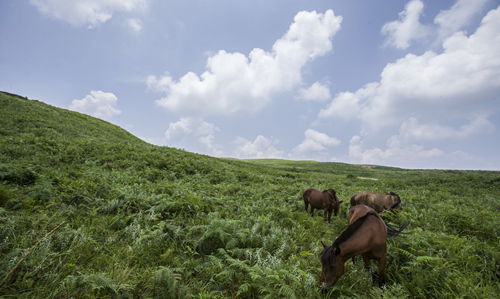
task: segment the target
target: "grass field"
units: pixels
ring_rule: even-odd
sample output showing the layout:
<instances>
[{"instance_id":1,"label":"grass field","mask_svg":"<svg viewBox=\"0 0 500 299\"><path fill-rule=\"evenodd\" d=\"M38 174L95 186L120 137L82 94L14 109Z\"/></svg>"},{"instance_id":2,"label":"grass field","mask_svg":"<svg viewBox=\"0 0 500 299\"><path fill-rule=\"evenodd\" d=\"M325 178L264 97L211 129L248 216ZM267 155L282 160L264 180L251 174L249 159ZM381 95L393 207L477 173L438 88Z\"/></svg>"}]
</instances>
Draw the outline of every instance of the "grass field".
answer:
<instances>
[{"instance_id":1,"label":"grass field","mask_svg":"<svg viewBox=\"0 0 500 299\"><path fill-rule=\"evenodd\" d=\"M95 118L0 92L0 298L324 298L318 291L320 240L331 242L346 226L346 214L349 198L355 193L364 190L383 193L393 191L401 196L405 208L399 213L384 212L384 217L395 223L411 221L406 235L390 239L386 289L379 289L362 266L348 263L346 273L326 297L357 298L497 298L500 293L499 275L500 171L409 170L396 168L304 161L219 159L146 143L118 127ZM301 195L309 187L335 189L343 202L340 215L327 224L320 216L312 217L305 212Z\"/></svg>"}]
</instances>

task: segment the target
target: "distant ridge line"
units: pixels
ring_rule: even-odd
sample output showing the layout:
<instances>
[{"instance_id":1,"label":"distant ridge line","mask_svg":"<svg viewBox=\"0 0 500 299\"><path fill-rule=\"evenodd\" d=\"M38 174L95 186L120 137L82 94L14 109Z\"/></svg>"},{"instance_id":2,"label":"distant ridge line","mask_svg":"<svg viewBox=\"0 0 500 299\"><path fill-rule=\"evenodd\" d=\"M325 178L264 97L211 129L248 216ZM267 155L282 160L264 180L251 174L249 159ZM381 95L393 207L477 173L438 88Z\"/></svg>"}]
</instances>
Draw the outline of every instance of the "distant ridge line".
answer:
<instances>
[{"instance_id":1,"label":"distant ridge line","mask_svg":"<svg viewBox=\"0 0 500 299\"><path fill-rule=\"evenodd\" d=\"M4 91L0 91L0 93L1 93L11 96L23 99L28 99L26 100L30 99L26 96L23 97L23 96L16 94Z\"/></svg>"}]
</instances>

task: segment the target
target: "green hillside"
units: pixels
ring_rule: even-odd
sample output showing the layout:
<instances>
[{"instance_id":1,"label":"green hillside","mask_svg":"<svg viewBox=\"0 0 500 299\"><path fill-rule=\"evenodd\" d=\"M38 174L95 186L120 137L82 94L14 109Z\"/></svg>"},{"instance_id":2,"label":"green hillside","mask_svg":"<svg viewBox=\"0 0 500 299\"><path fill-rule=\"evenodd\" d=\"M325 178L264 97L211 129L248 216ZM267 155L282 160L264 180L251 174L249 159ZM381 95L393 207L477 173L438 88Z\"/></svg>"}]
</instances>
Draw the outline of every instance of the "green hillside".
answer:
<instances>
[{"instance_id":1,"label":"green hillside","mask_svg":"<svg viewBox=\"0 0 500 299\"><path fill-rule=\"evenodd\" d=\"M347 271L329 295L347 298L496 298L500 292L499 276L500 172L484 171L410 170L394 168L305 161L219 159L146 143L120 128L101 120L6 93L0 93L0 298L324 298L318 291L320 264L318 254L322 248L320 240L331 242L347 226L346 214L349 198L358 191L395 192L401 196L405 208L399 213L384 212L384 217L396 223L411 221L407 234L389 240L389 259L386 289L378 288L361 264L346 263ZM320 216L312 217L305 212L301 195L308 187L336 189L343 202L340 215L327 224Z\"/></svg>"}]
</instances>

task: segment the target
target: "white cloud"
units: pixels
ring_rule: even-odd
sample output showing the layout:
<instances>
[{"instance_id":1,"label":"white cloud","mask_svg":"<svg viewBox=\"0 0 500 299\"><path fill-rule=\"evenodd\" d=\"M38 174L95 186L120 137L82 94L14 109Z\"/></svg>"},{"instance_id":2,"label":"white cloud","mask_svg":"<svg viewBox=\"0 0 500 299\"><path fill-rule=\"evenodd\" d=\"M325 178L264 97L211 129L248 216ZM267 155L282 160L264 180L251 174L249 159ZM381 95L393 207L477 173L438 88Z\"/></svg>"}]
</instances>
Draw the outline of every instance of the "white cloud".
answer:
<instances>
[{"instance_id":1,"label":"white cloud","mask_svg":"<svg viewBox=\"0 0 500 299\"><path fill-rule=\"evenodd\" d=\"M438 30L440 38L446 37L456 32L469 23L473 17L479 13L484 6L489 0L457 0L453 6L449 10L441 11L435 18L433 22L439 26Z\"/></svg>"},{"instance_id":2,"label":"white cloud","mask_svg":"<svg viewBox=\"0 0 500 299\"><path fill-rule=\"evenodd\" d=\"M141 32L143 27L141 20L135 18L131 18L127 20L127 25L131 30L132 32L137 33Z\"/></svg>"},{"instance_id":3,"label":"white cloud","mask_svg":"<svg viewBox=\"0 0 500 299\"><path fill-rule=\"evenodd\" d=\"M365 144L365 137L354 136L350 139L348 156L349 162L354 163L384 165L408 168L430 168L453 169L492 169L492 161L458 150L448 152L432 146L425 146L419 143L419 141L430 141L440 137L445 139L462 138L467 135L483 126L481 117L467 125L463 126L461 130L435 125L430 126L426 129L438 129L436 133L416 131L416 136L407 136L408 130L407 123L403 123L401 127L398 135L393 135L387 139L385 146L369 146ZM428 125L419 125L419 129L422 129ZM415 120L409 120L410 123Z\"/></svg>"},{"instance_id":4,"label":"white cloud","mask_svg":"<svg viewBox=\"0 0 500 299\"><path fill-rule=\"evenodd\" d=\"M381 32L387 36L386 44L393 46L400 49L405 49L409 47L411 41L420 39L426 36L430 32L428 27L420 23L419 19L424 7L423 1L418 0L412 0L405 5L405 10L399 13L400 20L393 21L385 24L382 28Z\"/></svg>"},{"instance_id":5,"label":"white cloud","mask_svg":"<svg viewBox=\"0 0 500 299\"><path fill-rule=\"evenodd\" d=\"M302 11L297 14L285 35L276 41L269 52L259 48L253 49L248 56L241 53L229 53L223 50L219 51L208 58L205 72L200 75L189 72L176 81L167 75L162 77L148 76L147 83L149 88L162 91L166 93L165 97L157 101L159 105L170 111L203 114L228 114L245 111L256 111L264 107L272 98L276 94L291 90L301 83L301 70L307 62L330 51L332 47L331 38L340 29L341 17L335 16L333 10L328 10L324 13Z\"/></svg>"},{"instance_id":6,"label":"white cloud","mask_svg":"<svg viewBox=\"0 0 500 299\"><path fill-rule=\"evenodd\" d=\"M203 119L195 117L184 117L176 122L170 123L165 133L166 143L153 140L145 139L149 142L156 141L155 144L164 144L171 147L174 147L197 153L220 157L225 156L229 156L237 158L283 158L285 155L284 151L278 149L277 146L279 142L273 138L269 138L259 135L253 141L242 137L237 137L232 143L232 150L230 146L223 150L223 147L215 142L216 134L221 131L216 125L205 121Z\"/></svg>"},{"instance_id":7,"label":"white cloud","mask_svg":"<svg viewBox=\"0 0 500 299\"><path fill-rule=\"evenodd\" d=\"M499 113L498 102L500 91L500 27L500 6L486 14L475 32L469 35L464 32L456 32L442 42L442 52L427 51L421 55L409 54L404 57L386 65L381 74L379 81L367 84L357 90L338 93L334 98L318 115L318 119L347 120L359 121L362 130L350 140L348 156L351 162L392 165L412 167L458 168L491 167L486 160L460 151L440 149L437 145L446 143L447 149L481 134L489 134L494 131L494 124L488 119Z\"/></svg>"},{"instance_id":8,"label":"white cloud","mask_svg":"<svg viewBox=\"0 0 500 299\"><path fill-rule=\"evenodd\" d=\"M100 91L91 91L89 95L86 96L82 99L75 99L70 103L69 109L91 115L100 118L108 119L116 115L122 114L121 112L117 107L118 98L112 93Z\"/></svg>"},{"instance_id":9,"label":"white cloud","mask_svg":"<svg viewBox=\"0 0 500 299\"><path fill-rule=\"evenodd\" d=\"M374 146L371 147L366 145L363 137L357 136L352 137L349 144L349 158L351 162L356 163L388 165L397 165L402 167L417 168L425 164L427 168L461 168L468 167L472 168L477 167L481 164L485 166L488 165L483 160L461 151L446 152L438 148L424 145L437 141L446 141L463 139L480 134L490 130L494 126L483 116L477 116L466 124L457 129L450 126L443 125L436 123L420 123L416 118L412 117L402 123L399 129L399 133L388 138L384 147Z\"/></svg>"},{"instance_id":10,"label":"white cloud","mask_svg":"<svg viewBox=\"0 0 500 299\"><path fill-rule=\"evenodd\" d=\"M495 109L497 96L500 92L500 37L500 7L489 12L483 19L479 27L474 34L467 36L462 32L456 33L443 42L443 52L439 54L431 51L426 52L422 55L409 54L393 63L388 64L382 72L380 81L368 84L354 92L346 92L338 94L329 106L319 112L319 118L341 117L343 115L360 119L364 131L372 131L393 126L398 126L405 120L412 116L424 119L440 117L442 121L447 121L452 118L461 118L470 119L473 115L484 114L490 110Z\"/></svg>"},{"instance_id":11,"label":"white cloud","mask_svg":"<svg viewBox=\"0 0 500 299\"><path fill-rule=\"evenodd\" d=\"M316 101L320 102L325 101L331 99L330 89L325 85L319 82L314 82L309 88L305 89L303 88L299 89L298 94L298 98L307 101Z\"/></svg>"},{"instance_id":12,"label":"white cloud","mask_svg":"<svg viewBox=\"0 0 500 299\"><path fill-rule=\"evenodd\" d=\"M90 28L93 28L110 20L115 12L130 12L136 10L143 9L147 4L147 0L30 0L31 4L37 7L40 12L55 19L61 20L75 26L86 26Z\"/></svg>"},{"instance_id":13,"label":"white cloud","mask_svg":"<svg viewBox=\"0 0 500 299\"><path fill-rule=\"evenodd\" d=\"M442 158L445 154L442 150L436 148L426 149L423 146L415 144L402 144L397 137L393 136L387 142L385 150L379 147L365 148L364 142L360 136L353 136L350 141L349 148L349 157L352 163L374 164L385 165L398 165L404 167L414 167L421 164L424 159L427 163L430 160Z\"/></svg>"},{"instance_id":14,"label":"white cloud","mask_svg":"<svg viewBox=\"0 0 500 299\"><path fill-rule=\"evenodd\" d=\"M375 92L379 85L378 83L370 83L361 88L354 93L350 92L342 92L336 95L332 102L325 108L321 110L318 114L319 118L339 118L344 120L355 119L360 118L359 114L361 110L361 100L369 97Z\"/></svg>"},{"instance_id":15,"label":"white cloud","mask_svg":"<svg viewBox=\"0 0 500 299\"><path fill-rule=\"evenodd\" d=\"M147 77L146 81L147 87L151 90L158 92L168 93L171 85L175 84L172 78L168 74L164 74L166 75L159 77L153 76L151 75Z\"/></svg>"},{"instance_id":16,"label":"white cloud","mask_svg":"<svg viewBox=\"0 0 500 299\"><path fill-rule=\"evenodd\" d=\"M242 137L237 137L234 143L236 147L232 156L239 158L284 158L284 152L276 148L278 141L271 139L265 137L261 135L258 135L253 142Z\"/></svg>"},{"instance_id":17,"label":"white cloud","mask_svg":"<svg viewBox=\"0 0 500 299\"><path fill-rule=\"evenodd\" d=\"M215 143L215 135L220 129L213 124L198 118L186 117L174 123L170 123L165 133L165 136L167 141L167 145L173 147L180 148L199 153L217 156L221 156L222 152L219 147Z\"/></svg>"},{"instance_id":18,"label":"white cloud","mask_svg":"<svg viewBox=\"0 0 500 299\"><path fill-rule=\"evenodd\" d=\"M443 125L436 123L431 123L421 124L416 118L412 117L402 123L399 131L399 135L402 140L409 141L419 142L439 140L450 139L462 139L487 132L493 128L493 125L485 116L481 115L477 116L468 123L458 128L459 129L449 126Z\"/></svg>"},{"instance_id":19,"label":"white cloud","mask_svg":"<svg viewBox=\"0 0 500 299\"><path fill-rule=\"evenodd\" d=\"M337 146L341 143L337 138L331 137L326 134L317 131L312 129L307 129L304 133L304 138L303 142L294 148L291 153L290 157L295 158L307 159L320 160L331 160L331 156L329 159L327 156L331 155L330 150Z\"/></svg>"}]
</instances>

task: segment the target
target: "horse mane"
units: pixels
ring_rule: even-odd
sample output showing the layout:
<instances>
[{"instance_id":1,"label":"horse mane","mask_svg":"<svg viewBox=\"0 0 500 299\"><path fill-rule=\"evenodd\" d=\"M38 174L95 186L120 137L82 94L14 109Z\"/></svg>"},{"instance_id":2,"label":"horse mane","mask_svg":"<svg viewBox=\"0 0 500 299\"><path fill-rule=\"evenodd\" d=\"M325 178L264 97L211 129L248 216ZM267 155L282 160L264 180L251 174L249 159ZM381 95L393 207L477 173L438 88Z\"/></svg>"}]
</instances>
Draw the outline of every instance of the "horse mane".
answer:
<instances>
[{"instance_id":1,"label":"horse mane","mask_svg":"<svg viewBox=\"0 0 500 299\"><path fill-rule=\"evenodd\" d=\"M323 190L322 193L324 193L328 194L329 197L333 199L331 200L338 200L336 195L336 191L333 189L325 189L327 190Z\"/></svg>"},{"instance_id":2,"label":"horse mane","mask_svg":"<svg viewBox=\"0 0 500 299\"><path fill-rule=\"evenodd\" d=\"M367 214L362 217L361 217L347 227L341 234L334 242L332 245L332 248L337 247L341 244L346 241L359 229L369 216L373 215L377 215L377 213L375 212L368 212Z\"/></svg>"}]
</instances>

